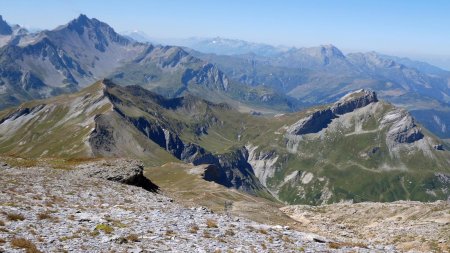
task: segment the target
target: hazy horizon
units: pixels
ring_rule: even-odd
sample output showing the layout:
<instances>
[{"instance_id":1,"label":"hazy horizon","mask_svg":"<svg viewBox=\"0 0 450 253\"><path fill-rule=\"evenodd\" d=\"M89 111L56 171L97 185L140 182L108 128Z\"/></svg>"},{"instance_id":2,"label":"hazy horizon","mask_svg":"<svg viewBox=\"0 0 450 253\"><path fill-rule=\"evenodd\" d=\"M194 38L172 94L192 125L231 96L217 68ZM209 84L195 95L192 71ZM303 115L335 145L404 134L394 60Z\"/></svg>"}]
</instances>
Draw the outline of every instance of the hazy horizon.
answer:
<instances>
[{"instance_id":1,"label":"hazy horizon","mask_svg":"<svg viewBox=\"0 0 450 253\"><path fill-rule=\"evenodd\" d=\"M98 19L109 24L118 32L139 30L154 38L181 38L198 37L205 38L218 37L236 39L265 44L304 47L332 44L345 52L359 52L376 51L381 53L425 61L445 69L450 69L450 34L444 32L450 23L450 18L447 14L450 9L450 2L444 1L425 2L421 1L356 1L352 0L342 1L285 1L281 3L253 1L239 1L215 2L201 0L190 2L178 0L170 1L135 1L131 2L113 1L61 1L51 0L35 2L28 2L7 0L2 2L2 10L0 14L9 24L17 24L30 28L52 29L68 22L82 13L89 17Z\"/></svg>"}]
</instances>

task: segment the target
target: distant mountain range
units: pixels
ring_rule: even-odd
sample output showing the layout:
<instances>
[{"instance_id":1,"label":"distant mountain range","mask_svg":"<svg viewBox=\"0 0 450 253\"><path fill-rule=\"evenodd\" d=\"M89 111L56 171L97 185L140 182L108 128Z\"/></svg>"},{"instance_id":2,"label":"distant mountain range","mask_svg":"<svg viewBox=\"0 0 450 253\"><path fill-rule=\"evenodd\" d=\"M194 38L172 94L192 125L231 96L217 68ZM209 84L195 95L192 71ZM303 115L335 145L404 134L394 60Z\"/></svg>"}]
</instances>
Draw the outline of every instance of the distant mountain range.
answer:
<instances>
[{"instance_id":1,"label":"distant mountain range","mask_svg":"<svg viewBox=\"0 0 450 253\"><path fill-rule=\"evenodd\" d=\"M32 33L17 25L11 26L0 18L0 108L6 108L28 100L45 98L63 93L77 91L99 79L107 77L121 85L136 84L168 97L175 97L189 93L205 97L214 102L226 102L242 110L267 112L293 111L299 108L335 102L342 95L361 88L376 90L380 97L399 106L406 107L418 120L439 137L450 138L450 72L423 62L381 54L374 52L345 54L332 45L304 48L287 48L224 38L173 40L163 42L180 46L168 46L138 42L147 40L148 36L140 32L132 32L125 36L120 35L104 22L81 15L76 19L51 31Z\"/></svg>"},{"instance_id":2,"label":"distant mountain range","mask_svg":"<svg viewBox=\"0 0 450 253\"><path fill-rule=\"evenodd\" d=\"M355 89L368 88L377 91L380 97L397 105L408 108L419 120L436 134L445 138L450 138L450 131L446 128L450 123L450 72L424 62L384 55L374 52L345 54L332 45L310 48L292 48L274 55L267 56L250 51L245 54L225 55L195 51L188 51L193 55L210 62L214 63L231 78L255 87L270 87L279 92L298 99L304 105L315 105L333 102L344 94Z\"/></svg>"},{"instance_id":3,"label":"distant mountain range","mask_svg":"<svg viewBox=\"0 0 450 253\"><path fill-rule=\"evenodd\" d=\"M210 100L238 105L240 102L253 105L288 110L292 107L291 102L295 100L266 88L250 87L230 79L219 69L214 65L192 56L181 48L173 46L157 46L146 43L136 42L116 33L110 26L96 19L91 19L83 14L76 19L51 31L46 30L36 33L11 33L6 22L1 23L7 34L0 36L3 45L0 49L0 108L11 106L27 100L45 98L63 93L76 91L104 77L110 77L118 83L133 83L141 85L151 90L155 90L166 96L177 96L185 93L202 94L208 94Z\"/></svg>"}]
</instances>

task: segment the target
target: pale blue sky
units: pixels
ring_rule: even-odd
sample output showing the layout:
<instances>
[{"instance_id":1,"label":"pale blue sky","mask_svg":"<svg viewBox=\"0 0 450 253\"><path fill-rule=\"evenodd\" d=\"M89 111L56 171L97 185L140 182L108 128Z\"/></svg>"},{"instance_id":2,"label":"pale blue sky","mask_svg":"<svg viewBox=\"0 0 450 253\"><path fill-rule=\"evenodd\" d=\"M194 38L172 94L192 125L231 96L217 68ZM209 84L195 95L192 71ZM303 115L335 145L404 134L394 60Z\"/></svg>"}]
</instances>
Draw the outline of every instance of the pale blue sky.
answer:
<instances>
[{"instance_id":1,"label":"pale blue sky","mask_svg":"<svg viewBox=\"0 0 450 253\"><path fill-rule=\"evenodd\" d=\"M450 68L450 1L440 0L402 0L328 0L300 1L226 0L220 1L208 0L166 0L162 1L140 0L130 1L108 0L41 0L37 1L1 0L0 14L10 23L18 23L26 26L50 29L67 22L82 13L108 23L117 31L140 30L155 38L213 37L217 36L291 46L314 46L322 44L333 44L345 51L375 51L402 56L410 56L414 58L429 59L436 64Z\"/></svg>"}]
</instances>

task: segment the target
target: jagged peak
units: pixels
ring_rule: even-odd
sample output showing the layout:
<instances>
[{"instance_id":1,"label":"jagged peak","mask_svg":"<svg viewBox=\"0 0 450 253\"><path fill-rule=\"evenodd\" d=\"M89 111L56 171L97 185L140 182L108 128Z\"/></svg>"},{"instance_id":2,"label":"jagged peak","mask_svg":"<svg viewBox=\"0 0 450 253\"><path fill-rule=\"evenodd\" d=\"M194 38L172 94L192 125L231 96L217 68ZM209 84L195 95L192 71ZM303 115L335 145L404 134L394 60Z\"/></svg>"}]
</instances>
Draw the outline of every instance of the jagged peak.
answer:
<instances>
[{"instance_id":1,"label":"jagged peak","mask_svg":"<svg viewBox=\"0 0 450 253\"><path fill-rule=\"evenodd\" d=\"M87 25L92 21L95 19L92 19L92 20L84 14L80 14L78 17L69 22L69 24L72 23L72 24Z\"/></svg>"},{"instance_id":2,"label":"jagged peak","mask_svg":"<svg viewBox=\"0 0 450 253\"><path fill-rule=\"evenodd\" d=\"M108 29L112 29L109 25L94 18L90 18L84 14L80 14L78 17L72 20L65 26L63 26L63 28L65 27L71 30L74 30L81 34L83 33L85 28L94 28L103 27Z\"/></svg>"},{"instance_id":3,"label":"jagged peak","mask_svg":"<svg viewBox=\"0 0 450 253\"><path fill-rule=\"evenodd\" d=\"M0 35L10 35L14 32L13 31L10 25L4 20L3 19L3 18L0 14Z\"/></svg>"}]
</instances>

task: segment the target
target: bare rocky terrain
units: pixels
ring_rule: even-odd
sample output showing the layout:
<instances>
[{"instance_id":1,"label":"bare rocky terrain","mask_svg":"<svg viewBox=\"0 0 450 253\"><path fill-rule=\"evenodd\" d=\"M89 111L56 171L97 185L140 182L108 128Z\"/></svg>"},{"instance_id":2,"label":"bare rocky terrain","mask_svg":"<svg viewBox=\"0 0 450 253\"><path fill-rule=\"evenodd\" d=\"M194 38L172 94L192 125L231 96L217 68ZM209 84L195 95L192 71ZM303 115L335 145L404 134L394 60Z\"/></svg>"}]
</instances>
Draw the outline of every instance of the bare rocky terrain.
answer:
<instances>
[{"instance_id":1,"label":"bare rocky terrain","mask_svg":"<svg viewBox=\"0 0 450 253\"><path fill-rule=\"evenodd\" d=\"M343 244L309 233L300 232L285 226L263 224L233 216L215 213L204 207L184 207L162 194L149 191L142 188L117 182L131 183L126 178L137 178L128 173L135 171L137 175L142 175L142 168L139 164L122 160L97 161L82 165L77 165L55 162L47 166L42 166L42 162L21 161L11 166L2 161L0 168L0 252L167 252L323 252L328 251L351 252L395 251L392 246L371 246L355 244ZM108 167L112 168L114 176L105 178L97 175L103 175ZM115 168L124 166L125 176L117 176ZM95 174L96 166L100 172Z\"/></svg>"},{"instance_id":2,"label":"bare rocky terrain","mask_svg":"<svg viewBox=\"0 0 450 253\"><path fill-rule=\"evenodd\" d=\"M371 244L382 243L395 245L398 250L408 252L450 252L450 201L440 201L428 203L409 201L398 201L390 203L344 203L316 206L299 205L295 206L288 206L281 208L282 211L300 223L300 228L338 240L349 240L355 243L364 243Z\"/></svg>"}]
</instances>

